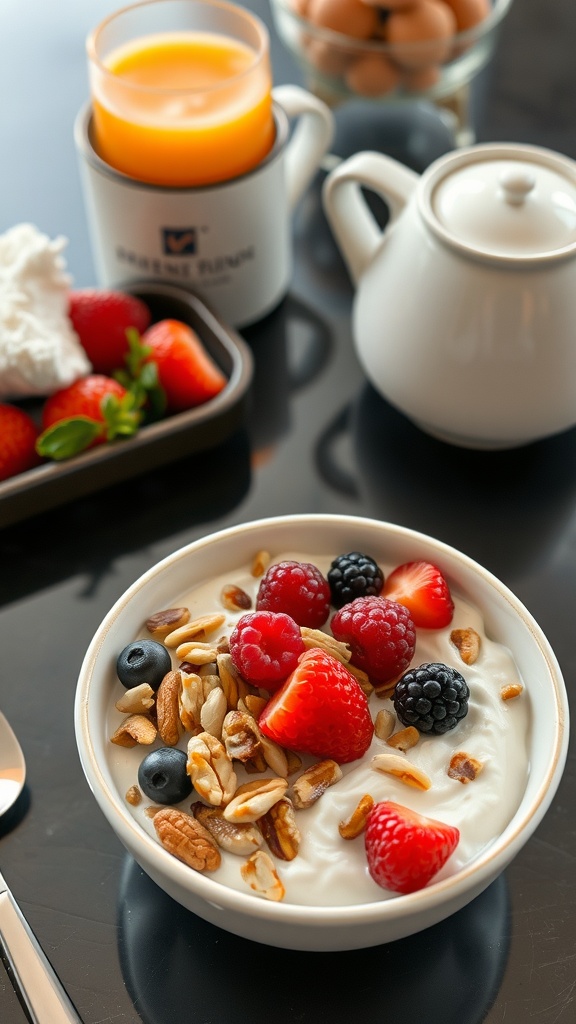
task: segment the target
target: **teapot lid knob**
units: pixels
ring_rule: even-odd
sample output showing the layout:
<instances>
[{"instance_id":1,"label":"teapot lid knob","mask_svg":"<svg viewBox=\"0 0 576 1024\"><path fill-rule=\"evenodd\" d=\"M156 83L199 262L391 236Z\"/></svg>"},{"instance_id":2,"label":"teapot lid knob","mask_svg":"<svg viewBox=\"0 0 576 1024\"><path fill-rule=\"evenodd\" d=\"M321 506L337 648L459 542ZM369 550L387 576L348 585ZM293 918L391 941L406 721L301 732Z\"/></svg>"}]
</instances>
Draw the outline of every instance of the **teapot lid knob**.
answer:
<instances>
[{"instance_id":1,"label":"teapot lid knob","mask_svg":"<svg viewBox=\"0 0 576 1024\"><path fill-rule=\"evenodd\" d=\"M500 177L500 184L504 192L506 202L511 205L518 206L523 204L532 190L534 189L536 182L534 175L528 171L520 169L516 170L508 169L503 172Z\"/></svg>"}]
</instances>

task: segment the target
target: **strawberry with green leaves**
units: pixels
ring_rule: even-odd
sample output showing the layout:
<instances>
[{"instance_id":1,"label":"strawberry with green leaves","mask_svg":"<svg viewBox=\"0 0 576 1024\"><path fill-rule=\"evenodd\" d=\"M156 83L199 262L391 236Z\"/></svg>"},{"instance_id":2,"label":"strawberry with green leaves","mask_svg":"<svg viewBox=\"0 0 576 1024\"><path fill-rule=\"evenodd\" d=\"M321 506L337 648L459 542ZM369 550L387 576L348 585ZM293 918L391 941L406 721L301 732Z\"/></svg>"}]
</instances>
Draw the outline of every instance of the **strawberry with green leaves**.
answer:
<instances>
[{"instance_id":1,"label":"strawberry with green leaves","mask_svg":"<svg viewBox=\"0 0 576 1024\"><path fill-rule=\"evenodd\" d=\"M39 430L33 419L21 408L8 403L0 403L0 482L37 466L41 460L35 449L35 445Z\"/></svg>"},{"instance_id":2,"label":"strawberry with green leaves","mask_svg":"<svg viewBox=\"0 0 576 1024\"><path fill-rule=\"evenodd\" d=\"M123 368L129 346L126 333L130 328L142 334L151 323L151 314L147 305L135 296L120 291L91 288L73 290L70 294L68 315L83 347L92 365L94 373L111 376L115 370Z\"/></svg>"},{"instance_id":3,"label":"strawberry with green leaves","mask_svg":"<svg viewBox=\"0 0 576 1024\"><path fill-rule=\"evenodd\" d=\"M101 374L91 374L52 394L45 403L42 412L43 431L36 442L36 451L42 456L58 461L68 458L88 448L122 437L128 437L136 433L142 420L142 396L127 389L120 383L112 378Z\"/></svg>"}]
</instances>

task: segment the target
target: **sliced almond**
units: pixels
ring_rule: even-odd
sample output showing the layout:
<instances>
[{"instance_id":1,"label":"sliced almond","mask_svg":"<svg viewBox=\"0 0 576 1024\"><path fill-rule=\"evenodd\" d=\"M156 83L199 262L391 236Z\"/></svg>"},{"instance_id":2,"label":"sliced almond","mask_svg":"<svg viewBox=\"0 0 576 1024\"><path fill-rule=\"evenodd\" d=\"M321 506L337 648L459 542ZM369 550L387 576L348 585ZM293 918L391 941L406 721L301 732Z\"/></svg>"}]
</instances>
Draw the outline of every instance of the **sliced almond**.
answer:
<instances>
[{"instance_id":1,"label":"sliced almond","mask_svg":"<svg viewBox=\"0 0 576 1024\"><path fill-rule=\"evenodd\" d=\"M190 617L189 609L184 606L160 611L149 617L146 622L146 628L151 635L157 639L162 640L174 630L183 626L189 621Z\"/></svg>"},{"instance_id":2,"label":"sliced almond","mask_svg":"<svg viewBox=\"0 0 576 1024\"><path fill-rule=\"evenodd\" d=\"M405 755L382 753L376 755L372 758L371 765L374 769L393 776L408 786L424 791L429 789L432 784L428 776L420 769L407 759Z\"/></svg>"},{"instance_id":3,"label":"sliced almond","mask_svg":"<svg viewBox=\"0 0 576 1024\"><path fill-rule=\"evenodd\" d=\"M222 626L227 617L222 613L214 613L212 614L199 617L179 627L168 634L164 639L165 645L170 648L177 648L180 644L193 638L203 640L206 636Z\"/></svg>"}]
</instances>

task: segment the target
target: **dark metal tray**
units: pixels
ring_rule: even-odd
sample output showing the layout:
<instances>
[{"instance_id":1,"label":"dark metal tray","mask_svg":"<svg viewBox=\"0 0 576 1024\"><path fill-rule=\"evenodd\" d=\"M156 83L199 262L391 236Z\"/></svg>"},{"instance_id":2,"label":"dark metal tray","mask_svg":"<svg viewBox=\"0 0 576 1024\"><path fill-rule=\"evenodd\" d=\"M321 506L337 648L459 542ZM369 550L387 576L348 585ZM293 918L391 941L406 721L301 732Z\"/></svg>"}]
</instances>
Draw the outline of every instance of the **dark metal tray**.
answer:
<instances>
[{"instance_id":1,"label":"dark metal tray","mask_svg":"<svg viewBox=\"0 0 576 1024\"><path fill-rule=\"evenodd\" d=\"M98 446L61 463L47 463L0 483L0 528L189 455L218 445L243 423L246 411L247 397L253 374L252 354L246 343L196 296L177 287L154 282L142 282L123 289L145 300L155 321L169 317L181 320L196 330L212 356L227 376L229 382L216 397L200 406L144 427L133 437ZM26 403L27 411L34 413L33 404Z\"/></svg>"}]
</instances>

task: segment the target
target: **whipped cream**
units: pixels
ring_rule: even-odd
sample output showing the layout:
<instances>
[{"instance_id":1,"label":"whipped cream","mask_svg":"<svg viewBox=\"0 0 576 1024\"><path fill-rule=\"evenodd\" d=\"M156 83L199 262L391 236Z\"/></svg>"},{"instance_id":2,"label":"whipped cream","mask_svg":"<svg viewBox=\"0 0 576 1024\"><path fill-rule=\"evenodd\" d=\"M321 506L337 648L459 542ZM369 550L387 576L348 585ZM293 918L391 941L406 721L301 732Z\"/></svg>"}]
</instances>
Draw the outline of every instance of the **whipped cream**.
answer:
<instances>
[{"instance_id":1,"label":"whipped cream","mask_svg":"<svg viewBox=\"0 0 576 1024\"><path fill-rule=\"evenodd\" d=\"M442 662L459 670L470 687L469 712L451 733L422 737L405 756L429 776L432 786L422 792L370 766L376 753L397 753L384 741L375 737L363 758L341 767L343 775L312 807L295 812L302 840L298 854L291 862L275 860L276 870L286 890L284 902L328 906L370 902L396 897L373 881L368 872L362 835L350 841L340 838L338 824L349 817L363 794L370 794L375 801L391 800L460 829L460 844L433 882L453 874L470 862L503 832L521 802L529 773L530 704L525 692L512 701L501 700L501 687L522 681L509 649L487 637L480 612L452 590L455 609L452 624L441 630L418 629L416 648L411 668L425 662ZM193 618L223 609L219 596L224 585L234 583L252 596L253 608L259 583L246 568L245 572L235 572L206 582L189 593L175 597L174 606L187 605ZM137 780L138 765L152 747L121 748L110 743L109 763L121 798ZM481 638L480 654L474 665L465 665L449 636L453 629L473 627ZM239 891L250 892L239 871L245 858L222 852L222 865L208 876ZM462 751L481 762L484 768L474 780L465 785L447 775L447 769L454 752ZM274 558L313 562L326 576L331 559L300 553L285 553ZM145 798L139 806L129 808L144 830L155 837L154 825L145 810L152 802ZM125 691L119 682L114 689L108 723L110 736L123 718L113 705ZM392 701L372 695L369 702L373 719L382 707L394 711ZM227 612L227 622L216 634L229 633L242 613ZM259 778L254 774L246 775L238 762L234 762L239 784ZM180 806L186 812L197 797L194 792ZM319 759L304 757L303 769ZM395 567L381 563L385 576ZM185 734L180 744L185 750L189 736ZM274 775L270 768L261 777Z\"/></svg>"},{"instance_id":2,"label":"whipped cream","mask_svg":"<svg viewBox=\"0 0 576 1024\"><path fill-rule=\"evenodd\" d=\"M65 271L65 263L62 252L68 241L62 237L51 240L30 224L18 224L0 236L0 399L12 399L33 396L46 396L89 373L91 365L67 314L71 278Z\"/></svg>"}]
</instances>

